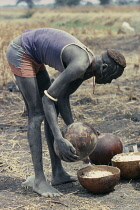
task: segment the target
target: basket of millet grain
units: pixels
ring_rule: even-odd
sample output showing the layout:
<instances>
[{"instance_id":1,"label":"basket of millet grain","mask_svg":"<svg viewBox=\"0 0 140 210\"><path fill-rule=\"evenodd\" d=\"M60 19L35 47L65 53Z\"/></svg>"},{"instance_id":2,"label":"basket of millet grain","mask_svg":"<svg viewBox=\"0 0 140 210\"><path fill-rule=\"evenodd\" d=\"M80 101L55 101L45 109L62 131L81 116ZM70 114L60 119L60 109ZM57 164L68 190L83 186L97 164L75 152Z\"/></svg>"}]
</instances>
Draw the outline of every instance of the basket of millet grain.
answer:
<instances>
[{"instance_id":1,"label":"basket of millet grain","mask_svg":"<svg viewBox=\"0 0 140 210\"><path fill-rule=\"evenodd\" d=\"M101 194L110 192L114 190L114 188L117 184L120 178L120 170L116 167L104 165L91 165L89 166L78 170L77 175L78 179L80 183L86 190L95 194Z\"/></svg>"},{"instance_id":2,"label":"basket of millet grain","mask_svg":"<svg viewBox=\"0 0 140 210\"><path fill-rule=\"evenodd\" d=\"M128 153L124 153L118 154L113 157L111 161L112 162L112 166L116 167L120 169L120 174L122 178L127 179L136 179L140 178L140 152L130 152Z\"/></svg>"}]
</instances>

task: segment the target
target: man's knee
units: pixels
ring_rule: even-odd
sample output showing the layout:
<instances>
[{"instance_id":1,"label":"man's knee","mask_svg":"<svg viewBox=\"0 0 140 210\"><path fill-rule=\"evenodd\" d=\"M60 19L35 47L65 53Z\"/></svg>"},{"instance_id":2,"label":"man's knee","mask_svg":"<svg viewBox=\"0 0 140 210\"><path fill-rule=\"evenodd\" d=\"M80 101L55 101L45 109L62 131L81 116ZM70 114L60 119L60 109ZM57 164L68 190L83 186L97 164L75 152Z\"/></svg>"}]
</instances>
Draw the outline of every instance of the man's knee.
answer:
<instances>
[{"instance_id":1,"label":"man's knee","mask_svg":"<svg viewBox=\"0 0 140 210\"><path fill-rule=\"evenodd\" d=\"M37 124L35 125L40 124L41 124L44 119L45 119L45 117L44 113L40 113L34 114L36 113L32 114L29 113L29 122L32 123Z\"/></svg>"}]
</instances>

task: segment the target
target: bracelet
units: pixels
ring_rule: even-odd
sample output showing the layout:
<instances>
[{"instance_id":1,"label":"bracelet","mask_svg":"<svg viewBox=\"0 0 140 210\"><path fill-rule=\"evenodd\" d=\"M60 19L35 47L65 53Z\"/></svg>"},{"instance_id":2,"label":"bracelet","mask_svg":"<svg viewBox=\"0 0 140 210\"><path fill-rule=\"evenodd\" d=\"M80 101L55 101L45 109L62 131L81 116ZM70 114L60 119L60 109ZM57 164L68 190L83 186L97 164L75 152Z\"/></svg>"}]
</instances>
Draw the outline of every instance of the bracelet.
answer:
<instances>
[{"instance_id":1,"label":"bracelet","mask_svg":"<svg viewBox=\"0 0 140 210\"><path fill-rule=\"evenodd\" d=\"M44 90L44 94L50 99L53 101L55 101L55 102L59 100L55 98L54 98L48 94L47 90Z\"/></svg>"}]
</instances>

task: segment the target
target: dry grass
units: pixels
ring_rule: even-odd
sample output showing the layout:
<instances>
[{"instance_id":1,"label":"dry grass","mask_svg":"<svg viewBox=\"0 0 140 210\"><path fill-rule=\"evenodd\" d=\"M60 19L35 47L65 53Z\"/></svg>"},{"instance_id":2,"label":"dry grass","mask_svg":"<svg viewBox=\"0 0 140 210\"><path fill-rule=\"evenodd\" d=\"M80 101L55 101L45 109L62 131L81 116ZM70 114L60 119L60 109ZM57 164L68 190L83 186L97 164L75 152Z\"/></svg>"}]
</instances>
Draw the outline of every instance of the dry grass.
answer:
<instances>
[{"instance_id":1,"label":"dry grass","mask_svg":"<svg viewBox=\"0 0 140 210\"><path fill-rule=\"evenodd\" d=\"M2 9L0 15L0 24L1 28L0 35L0 87L4 87L9 81L14 80L14 78L9 68L5 55L6 49L9 43L14 37L19 35L26 29L42 27L51 27L55 25L61 29L63 29L77 36L82 41L87 44L89 48L95 47L96 53L101 51L98 46L93 46L92 39L99 38L99 42L101 37L108 37L108 35L122 39L120 34L119 36L116 31L111 30L112 25L117 28L124 21L134 22L137 23L137 18L139 10L139 7L119 7L115 7L79 8L66 8L48 9L42 8L29 11L34 15L30 18L18 18L27 12L27 10L18 8L10 9ZM126 91L126 87L120 86L120 83L126 80L137 79L139 68L135 68L135 66L139 66L140 58L139 53L134 51L132 52L124 52L128 65L122 77L112 84L105 87L101 86L97 86L93 101L96 103L101 100L105 102L108 101L108 110L115 102L116 108L114 113L120 113L127 114L131 113L131 106L128 104L123 104L123 110L122 105L124 98L130 100L134 97L139 97L139 95L135 94L135 87L132 83L131 89ZM20 95L10 93L10 99L14 98L10 105L9 102L9 97L4 89L0 95L2 102L8 104L2 111L1 116L3 119L3 124L8 124L10 119L10 125L15 125L21 124L21 120L23 120L22 124L26 126L26 120L21 119L19 114L21 114L23 110L23 103ZM9 143L12 150L19 147L21 153L25 151L21 149L19 141L21 138L26 139L23 133L18 134L16 129L15 132L11 134L4 133L2 137L4 143L8 139L10 139ZM10 158L11 165L8 165L8 161L4 161L6 165L6 170L11 170L15 172L19 170L23 178L28 174L25 170L26 166L22 169L15 169L18 159L13 157L14 156L11 151L7 160ZM90 87L91 93L88 88L84 89L84 86L78 89L76 93L77 95L76 100L79 100L86 95L88 98L93 98L91 87L92 87L92 79L85 82L86 87ZM82 115L80 109L75 109L74 115L75 119L80 120ZM104 120L103 117L96 119L96 117L88 120L90 124L94 120L99 122ZM20 109L13 113L16 102L20 103ZM56 70L47 67L50 75L55 74ZM73 25L75 20L80 20L84 27L77 22L77 25ZM94 25L99 25L102 27L91 27L92 23ZM8 114L8 118L4 118L6 111ZM100 105L100 112L105 108ZM72 25L66 25L67 22L72 22ZM88 23L84 26L84 20ZM20 177L20 173L15 175ZM111 27L105 28L106 25ZM116 95L119 91L120 95ZM108 89L110 90L108 95Z\"/></svg>"},{"instance_id":2,"label":"dry grass","mask_svg":"<svg viewBox=\"0 0 140 210\"><path fill-rule=\"evenodd\" d=\"M15 37L21 34L25 29L29 29L45 27L54 27L62 29L67 31L73 34L78 37L81 41L87 45L95 52L92 46L92 41L95 37L99 37L118 36L117 32L119 27L123 21L127 21L135 27L137 33L140 33L139 20L139 6L123 7L119 7L96 7L90 8L86 7L80 8L58 8L52 9L42 8L30 10L16 8L10 9L1 9L0 18L0 71L0 86L6 86L7 82L13 79L13 77L9 69L5 55L6 48L11 40ZM132 55L131 58L132 61Z\"/></svg>"},{"instance_id":3,"label":"dry grass","mask_svg":"<svg viewBox=\"0 0 140 210\"><path fill-rule=\"evenodd\" d=\"M39 197L30 190L27 192L19 187L21 182L28 176L33 174L33 169L26 135L27 125L27 118L21 118L24 104L19 93L10 93L5 89L5 85L10 81L14 79L10 71L5 55L6 48L11 40L16 36L20 35L25 29L29 29L43 27L56 27L67 31L75 35L92 50L98 54L109 46L114 46L116 40L120 47L125 41L125 45L133 43L140 33L139 18L139 7L134 6L130 7L115 7L77 8L60 8L50 9L42 8L30 10L16 8L12 9L1 9L0 16L0 88L2 88L0 93L1 103L0 115L2 124L1 134L0 138L1 150L0 172L2 173L2 181L3 185L8 186L3 192L1 199L3 203L2 209L21 209L28 210L59 209L86 210L94 208L96 210L103 210L116 209L117 204L106 201L101 197L92 196L81 190L80 185L69 185L69 189L63 187L59 189L66 195L56 199L48 199ZM104 130L104 125L107 121L106 112L111 117L121 115L130 115L136 110L138 110L140 94L138 85L140 57L139 52L140 47L136 50L122 50L127 60L127 66L123 75L116 81L106 86L102 85L96 87L94 97L92 94L92 79L85 82L76 92L71 99L72 103L76 103L85 97L92 100L91 104L79 104L76 106L72 106L74 119L88 122L92 124L97 128L101 125ZM135 123L128 119L123 119L117 122L122 123L122 127L113 128L110 123L108 127L111 127L113 133L121 136L122 142L139 141L139 137L137 134L139 131L139 122ZM117 34L117 30L123 21L129 22L136 30L136 35L131 37ZM51 174L51 169L47 146L43 136L43 152L44 168L47 172L48 179L50 180ZM123 186L118 186L117 190L123 194L123 202L132 195L132 199L138 196L138 191L127 190L123 192ZM71 169L76 172L79 168L83 167L82 163L74 163L71 168L67 163L63 165L69 170ZM137 210L137 202L134 204L128 203L123 206L133 207ZM51 76L57 72L53 69L47 67L48 71ZM58 122L62 125L61 117ZM111 123L116 125L112 119ZM114 193L111 200L114 199ZM27 18L30 14L31 18ZM77 189L74 192L73 188ZM117 191L115 196L118 196Z\"/></svg>"}]
</instances>

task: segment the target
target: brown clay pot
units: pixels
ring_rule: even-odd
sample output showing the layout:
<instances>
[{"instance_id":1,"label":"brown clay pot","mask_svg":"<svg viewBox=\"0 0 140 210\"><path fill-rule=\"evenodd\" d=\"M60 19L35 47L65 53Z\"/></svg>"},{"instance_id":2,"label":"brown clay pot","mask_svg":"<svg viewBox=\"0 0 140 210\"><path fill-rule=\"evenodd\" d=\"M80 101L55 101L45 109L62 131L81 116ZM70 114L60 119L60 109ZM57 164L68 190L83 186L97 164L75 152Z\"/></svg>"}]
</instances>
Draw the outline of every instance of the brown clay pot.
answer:
<instances>
[{"instance_id":1,"label":"brown clay pot","mask_svg":"<svg viewBox=\"0 0 140 210\"><path fill-rule=\"evenodd\" d=\"M118 182L120 178L120 170L118 168L110 166L102 165L92 165L85 168L81 169L77 172L77 176L80 183L86 190L95 194L101 194L111 192L114 188L115 186ZM86 178L85 179L84 174L92 171L94 172L99 171L104 171L111 172L111 175L106 176L97 178Z\"/></svg>"},{"instance_id":2,"label":"brown clay pot","mask_svg":"<svg viewBox=\"0 0 140 210\"><path fill-rule=\"evenodd\" d=\"M72 123L68 126L64 134L64 138L65 138L70 141L75 148L76 148L76 152L79 156L79 160L81 160L89 156L93 151L97 143L97 139L98 137L97 133L94 129L94 128L90 126L90 124L83 122L78 122L80 121Z\"/></svg>"},{"instance_id":3,"label":"brown clay pot","mask_svg":"<svg viewBox=\"0 0 140 210\"><path fill-rule=\"evenodd\" d=\"M101 165L109 165L111 164L111 160L113 157L115 155L123 152L123 145L121 141L117 136L110 133L100 133L98 137L98 141L96 147L93 152L89 155L90 160L92 164Z\"/></svg>"},{"instance_id":4,"label":"brown clay pot","mask_svg":"<svg viewBox=\"0 0 140 210\"><path fill-rule=\"evenodd\" d=\"M140 178L140 152L131 152L129 153L125 153L119 154L114 156L112 160L112 164L114 167L118 167L119 168L121 173L121 177L125 179L136 179ZM137 157L137 160L134 160L133 158L134 156ZM127 156L127 157L126 161L125 159L123 160L122 158Z\"/></svg>"}]
</instances>

